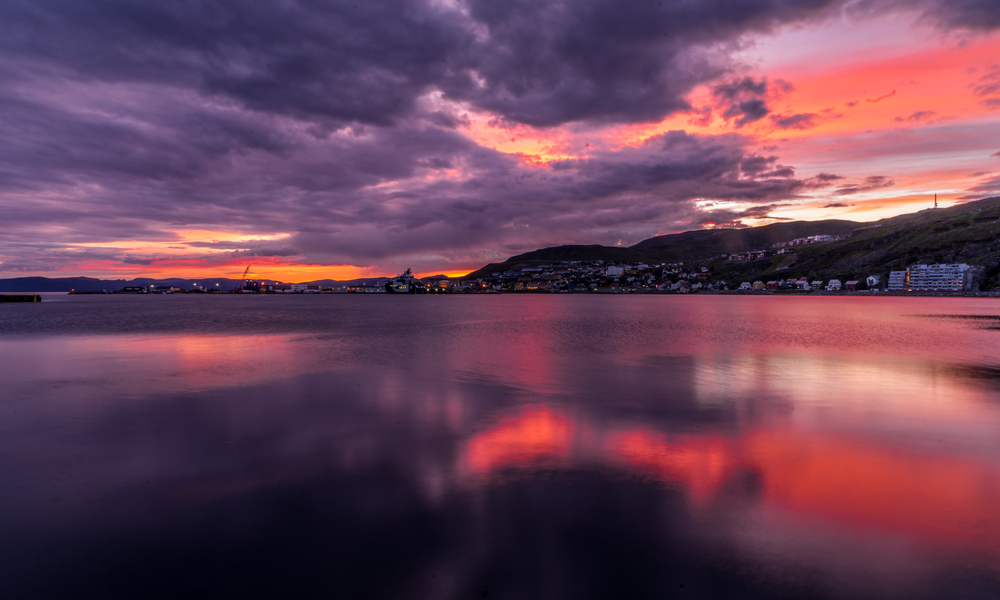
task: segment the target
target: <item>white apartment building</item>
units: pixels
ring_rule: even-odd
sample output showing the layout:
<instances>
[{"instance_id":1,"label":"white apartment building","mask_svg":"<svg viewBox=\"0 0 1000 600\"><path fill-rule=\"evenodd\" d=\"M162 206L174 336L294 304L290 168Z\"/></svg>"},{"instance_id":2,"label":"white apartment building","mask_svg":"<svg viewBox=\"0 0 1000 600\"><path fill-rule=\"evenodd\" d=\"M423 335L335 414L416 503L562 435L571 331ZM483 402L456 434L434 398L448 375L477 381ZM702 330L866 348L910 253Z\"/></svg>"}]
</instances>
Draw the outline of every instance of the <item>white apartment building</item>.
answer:
<instances>
[{"instance_id":1,"label":"white apartment building","mask_svg":"<svg viewBox=\"0 0 1000 600\"><path fill-rule=\"evenodd\" d=\"M921 264L912 266L907 270L905 290L910 291L965 291L971 284L971 271L968 264L937 264L931 265Z\"/></svg>"},{"instance_id":2,"label":"white apartment building","mask_svg":"<svg viewBox=\"0 0 1000 600\"><path fill-rule=\"evenodd\" d=\"M906 281L907 271L891 271L889 277L887 287L888 291L904 291L906 288Z\"/></svg>"}]
</instances>

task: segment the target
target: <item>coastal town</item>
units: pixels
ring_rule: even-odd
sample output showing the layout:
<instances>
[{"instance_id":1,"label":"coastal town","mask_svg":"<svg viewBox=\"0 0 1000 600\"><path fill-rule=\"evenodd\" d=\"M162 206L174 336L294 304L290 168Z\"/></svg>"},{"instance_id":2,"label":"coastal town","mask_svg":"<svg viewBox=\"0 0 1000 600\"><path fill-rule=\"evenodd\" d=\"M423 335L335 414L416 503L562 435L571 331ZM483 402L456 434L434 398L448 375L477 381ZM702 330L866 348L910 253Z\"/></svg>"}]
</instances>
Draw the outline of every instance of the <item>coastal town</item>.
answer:
<instances>
[{"instance_id":1,"label":"coastal town","mask_svg":"<svg viewBox=\"0 0 1000 600\"><path fill-rule=\"evenodd\" d=\"M304 283L300 284L271 283L259 280L245 280L234 290L196 284L192 289L158 286L127 286L114 293L135 294L180 293L333 294L381 294L404 293L430 294L453 293L561 293L636 294L649 293L680 294L698 293L739 294L805 293L824 294L961 294L974 292L978 268L967 264L918 264L903 270L886 273L860 274L856 279L811 279L807 276L728 281L715 276L709 266L692 266L681 263L651 265L643 263L627 264L610 264L599 261L570 261L511 269L472 279L451 278L444 276L418 278L409 273L361 284L334 286Z\"/></svg>"}]
</instances>

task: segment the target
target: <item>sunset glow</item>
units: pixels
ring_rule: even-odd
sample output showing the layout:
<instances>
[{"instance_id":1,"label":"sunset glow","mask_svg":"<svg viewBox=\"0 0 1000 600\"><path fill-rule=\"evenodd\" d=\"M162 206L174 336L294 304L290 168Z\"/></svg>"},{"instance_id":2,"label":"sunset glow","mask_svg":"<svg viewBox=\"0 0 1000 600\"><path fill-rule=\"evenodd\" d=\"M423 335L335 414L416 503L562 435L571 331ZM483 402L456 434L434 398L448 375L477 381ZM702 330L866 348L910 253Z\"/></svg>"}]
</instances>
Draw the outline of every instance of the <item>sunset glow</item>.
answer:
<instances>
[{"instance_id":1,"label":"sunset glow","mask_svg":"<svg viewBox=\"0 0 1000 600\"><path fill-rule=\"evenodd\" d=\"M241 70L195 59L203 50L168 36L158 41L168 68L202 70L190 79L139 77L130 65L143 46L112 49L120 73L94 70L106 57L87 62L63 51L11 54L7 64L25 74L5 93L18 111L8 122L12 175L0 189L7 223L0 233L0 275L231 277L248 263L260 277L285 281L392 276L410 267L419 275L465 273L521 252L555 244L633 244L650 236L695 228L834 218L870 221L927 208L937 193L941 207L1000 193L1000 38L979 14L925 0L913 5L830 2L796 11L761 5L759 15L709 17L697 7L632 5L620 11L621 28L607 30L599 12L565 15L566 6L525 19L533 26L512 29L473 3L413 5L444 30L460 32L444 55L415 56L406 44L371 57L336 35L325 36L332 52L367 57L356 65L304 56L289 60L315 65L317 75L239 83ZM67 23L60 34L37 31L39 39L64 36L85 46L93 33ZM266 49L245 48L244 58L268 64ZM579 27L593 29L587 47L575 48ZM455 72L448 52L469 57L469 64ZM220 32L237 49L244 38L233 32ZM721 208L733 219L714 219L704 213ZM217 81L214 91L190 82ZM417 36L422 27L399 16ZM49 64L51 71L19 66ZM686 18L698 27L686 34Z\"/></svg>"}]
</instances>

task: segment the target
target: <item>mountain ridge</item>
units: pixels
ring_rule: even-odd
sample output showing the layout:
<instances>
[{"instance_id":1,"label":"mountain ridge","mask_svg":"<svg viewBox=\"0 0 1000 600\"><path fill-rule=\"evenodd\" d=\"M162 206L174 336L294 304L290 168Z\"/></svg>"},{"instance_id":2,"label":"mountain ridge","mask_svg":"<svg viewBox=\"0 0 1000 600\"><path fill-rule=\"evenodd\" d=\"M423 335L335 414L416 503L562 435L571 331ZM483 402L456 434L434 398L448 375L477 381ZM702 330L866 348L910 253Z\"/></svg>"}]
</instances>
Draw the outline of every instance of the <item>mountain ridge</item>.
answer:
<instances>
[{"instance_id":1,"label":"mountain ridge","mask_svg":"<svg viewBox=\"0 0 1000 600\"><path fill-rule=\"evenodd\" d=\"M864 273L883 274L923 262L964 262L986 268L988 280L1000 283L997 264L1000 259L1000 197L992 197L943 208L930 208L873 222L838 220L781 222L758 227L735 229L704 229L652 237L625 248L596 245L566 245L543 248L513 256L500 263L490 263L467 275L467 280L487 277L493 273L554 262L582 260L629 263L642 262L653 264L684 262L703 263L723 278L758 277L784 272L821 277L860 277ZM769 257L765 260L737 262L723 260L722 254L741 254L753 250L768 249L777 244L812 235L845 236L842 240L796 246L794 254Z\"/></svg>"}]
</instances>

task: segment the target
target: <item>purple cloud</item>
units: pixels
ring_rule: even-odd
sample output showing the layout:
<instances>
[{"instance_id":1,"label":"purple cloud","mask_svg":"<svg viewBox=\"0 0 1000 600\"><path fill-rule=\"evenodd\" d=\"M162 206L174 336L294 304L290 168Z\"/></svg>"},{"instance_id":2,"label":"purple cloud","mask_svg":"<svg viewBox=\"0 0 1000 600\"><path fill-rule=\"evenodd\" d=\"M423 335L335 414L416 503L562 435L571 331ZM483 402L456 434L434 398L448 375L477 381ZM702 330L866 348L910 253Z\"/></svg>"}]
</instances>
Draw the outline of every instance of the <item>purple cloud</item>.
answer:
<instances>
[{"instance_id":1,"label":"purple cloud","mask_svg":"<svg viewBox=\"0 0 1000 600\"><path fill-rule=\"evenodd\" d=\"M818 115L814 113L803 113L785 116L779 115L772 115L770 118L773 124L780 129L788 129L805 130L813 128L817 125L814 120Z\"/></svg>"},{"instance_id":2,"label":"purple cloud","mask_svg":"<svg viewBox=\"0 0 1000 600\"><path fill-rule=\"evenodd\" d=\"M859 183L844 186L834 191L833 194L838 196L851 195L885 188L893 186L895 182L887 177L883 176L869 176Z\"/></svg>"},{"instance_id":3,"label":"purple cloud","mask_svg":"<svg viewBox=\"0 0 1000 600\"><path fill-rule=\"evenodd\" d=\"M536 167L477 144L458 130L478 111L512 127L652 122L678 112L705 120L716 114L740 127L770 117L776 127L803 128L812 125L811 115L771 115L773 99L791 88L783 81L734 76L745 71L729 51L751 36L838 14L843 0L749 0L736 6L726 0L642 2L587 0L570 3L470 0L453 3L408 0L271 3L194 0L178 3L131 0L9 0L0 4L0 148L0 258L4 271L47 270L88 260L153 265L161 255L140 256L109 247L67 248L68 244L134 240L180 243L178 229L223 229L291 235L280 240L184 246L245 256L300 256L307 260L381 264L416 255L437 265L484 259L549 243L636 240L704 218L697 200L738 200L768 206L837 180L833 174L802 180L776 156L756 154L753 142L739 135L699 136L671 131L636 148L593 151L585 158ZM919 9L940 27L988 29L1000 26L993 1L927 1ZM699 85L711 86L712 106L694 109L686 98ZM836 196L892 184L885 178L839 187ZM993 79L982 79L976 92L991 104ZM866 3L880 10L896 10L897 3Z\"/></svg>"},{"instance_id":4,"label":"purple cloud","mask_svg":"<svg viewBox=\"0 0 1000 600\"><path fill-rule=\"evenodd\" d=\"M790 91L791 86L785 82L779 80L770 84L766 78L756 80L749 76L720 83L713 87L712 94L714 100L724 119L733 121L737 128L761 119L770 113L767 103L771 96L780 93Z\"/></svg>"},{"instance_id":5,"label":"purple cloud","mask_svg":"<svg viewBox=\"0 0 1000 600\"><path fill-rule=\"evenodd\" d=\"M931 118L937 114L936 111L930 110L925 111L918 111L913 113L907 117L896 117L895 122L920 122Z\"/></svg>"}]
</instances>

